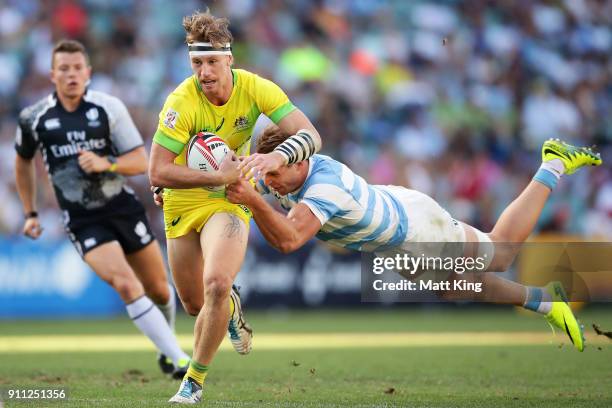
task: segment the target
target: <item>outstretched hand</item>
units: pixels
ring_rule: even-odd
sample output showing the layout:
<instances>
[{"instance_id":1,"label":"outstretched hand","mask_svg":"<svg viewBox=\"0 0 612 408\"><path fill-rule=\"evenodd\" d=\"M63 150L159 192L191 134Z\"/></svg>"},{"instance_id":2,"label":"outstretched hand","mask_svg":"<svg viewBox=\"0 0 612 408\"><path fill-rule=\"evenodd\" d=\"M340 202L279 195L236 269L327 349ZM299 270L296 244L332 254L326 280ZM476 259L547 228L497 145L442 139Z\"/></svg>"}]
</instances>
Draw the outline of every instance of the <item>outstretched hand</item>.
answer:
<instances>
[{"instance_id":1,"label":"outstretched hand","mask_svg":"<svg viewBox=\"0 0 612 408\"><path fill-rule=\"evenodd\" d=\"M259 198L259 193L255 189L247 180L243 178L239 178L236 182L226 186L226 198L232 203L239 204L243 204L248 206L253 203L255 199Z\"/></svg>"},{"instance_id":2,"label":"outstretched hand","mask_svg":"<svg viewBox=\"0 0 612 408\"><path fill-rule=\"evenodd\" d=\"M271 152L266 154L256 153L249 156L243 157L242 156L240 164L238 167L242 174L247 180L253 178L257 181L263 178L266 173L277 170L282 166L286 164L285 159L279 152Z\"/></svg>"}]
</instances>

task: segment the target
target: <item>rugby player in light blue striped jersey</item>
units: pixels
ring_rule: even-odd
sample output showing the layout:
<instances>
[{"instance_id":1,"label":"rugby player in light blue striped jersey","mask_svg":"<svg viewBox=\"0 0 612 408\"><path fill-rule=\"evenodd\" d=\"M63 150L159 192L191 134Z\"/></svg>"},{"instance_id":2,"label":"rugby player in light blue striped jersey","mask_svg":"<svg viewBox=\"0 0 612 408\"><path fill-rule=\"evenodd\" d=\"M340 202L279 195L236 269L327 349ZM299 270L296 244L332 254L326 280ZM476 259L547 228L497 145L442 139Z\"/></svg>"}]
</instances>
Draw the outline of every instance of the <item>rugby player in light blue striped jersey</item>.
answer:
<instances>
[{"instance_id":1,"label":"rugby player in light blue striped jersey","mask_svg":"<svg viewBox=\"0 0 612 408\"><path fill-rule=\"evenodd\" d=\"M502 251L496 252L494 243L519 243L524 241L532 231L547 199L562 175L569 174L586 165L600 165L602 161L599 155L586 148L575 147L557 140L547 140L542 149L542 164L533 179L517 199L506 208L491 232L487 234L467 224L457 221L430 197L417 191L397 186L371 185L345 165L327 156L317 154L301 162L284 166L273 172L268 172L254 187L246 180L242 179L226 188L228 201L248 205L261 232L272 246L284 253L293 252L315 236L333 246L390 257L406 253L415 254L414 245L422 243L427 256L444 256L444 246L430 243L458 243L465 257L483 256L489 260L486 265L486 271L505 271L513 260ZM469 295L480 295L480 301L514 304L543 314L551 324L565 331L576 348L582 352L584 345L582 329L568 305L564 290L560 282L552 282L544 287L528 287L502 278L490 272L479 276L487 290ZM259 154L271 152L288 137L272 124L266 128L258 140L256 149ZM263 199L262 194L272 194L289 213L285 215L277 211Z\"/></svg>"}]
</instances>

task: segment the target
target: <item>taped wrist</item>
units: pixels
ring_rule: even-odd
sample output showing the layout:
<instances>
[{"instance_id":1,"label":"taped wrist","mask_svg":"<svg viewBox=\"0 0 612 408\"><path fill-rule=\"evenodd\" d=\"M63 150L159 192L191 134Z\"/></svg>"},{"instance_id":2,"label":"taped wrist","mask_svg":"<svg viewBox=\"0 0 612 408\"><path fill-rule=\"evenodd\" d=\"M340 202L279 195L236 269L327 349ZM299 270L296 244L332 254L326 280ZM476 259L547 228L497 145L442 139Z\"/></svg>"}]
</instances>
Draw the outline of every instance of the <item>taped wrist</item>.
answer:
<instances>
[{"instance_id":1,"label":"taped wrist","mask_svg":"<svg viewBox=\"0 0 612 408\"><path fill-rule=\"evenodd\" d=\"M296 134L291 136L275 148L274 151L279 153L285 157L287 161L287 164L293 164L307 159L316 153L317 149L313 137L308 129L301 129Z\"/></svg>"}]
</instances>

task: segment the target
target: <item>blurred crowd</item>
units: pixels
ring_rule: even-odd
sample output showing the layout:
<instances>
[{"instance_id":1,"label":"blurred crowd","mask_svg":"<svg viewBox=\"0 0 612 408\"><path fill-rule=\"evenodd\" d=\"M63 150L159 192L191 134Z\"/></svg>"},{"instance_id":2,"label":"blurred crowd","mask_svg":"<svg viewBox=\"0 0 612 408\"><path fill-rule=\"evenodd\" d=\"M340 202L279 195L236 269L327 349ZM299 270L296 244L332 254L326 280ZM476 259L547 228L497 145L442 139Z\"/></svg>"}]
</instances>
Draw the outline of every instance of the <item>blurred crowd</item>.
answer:
<instances>
[{"instance_id":1,"label":"blurred crowd","mask_svg":"<svg viewBox=\"0 0 612 408\"><path fill-rule=\"evenodd\" d=\"M0 5L0 192L4 200L0 210L0 234L18 234L24 217L14 187L13 163L16 117L20 109L53 91L48 76L52 46L59 38L77 38L88 47L94 72L90 88L115 94L125 102L149 146L164 99L190 72L181 17L209 7L213 14L230 18L234 40L235 67L251 70L278 83L315 124L324 140L323 152L341 160L372 183L404 185L430 194L457 218L489 231L502 210L530 180L539 164L541 142L555 136L577 144L597 145L604 157L604 166L565 178L555 191L541 218L539 230L612 238L612 56L612 2L604 0L531 1L527 0L410 1L400 0L236 0L167 2L160 0L89 0L79 1L5 0ZM39 207L50 238L62 235L57 208L48 183L40 183ZM159 235L163 236L160 214L149 198L147 177L141 176L131 181L148 207Z\"/></svg>"}]
</instances>

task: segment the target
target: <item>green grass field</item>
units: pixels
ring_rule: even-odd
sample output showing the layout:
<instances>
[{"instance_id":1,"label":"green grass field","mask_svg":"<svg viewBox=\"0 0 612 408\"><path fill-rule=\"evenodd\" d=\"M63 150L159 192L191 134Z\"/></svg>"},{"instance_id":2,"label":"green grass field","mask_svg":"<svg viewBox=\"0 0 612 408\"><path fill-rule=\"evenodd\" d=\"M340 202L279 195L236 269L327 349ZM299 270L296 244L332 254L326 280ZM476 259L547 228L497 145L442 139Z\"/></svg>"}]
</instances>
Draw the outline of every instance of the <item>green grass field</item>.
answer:
<instances>
[{"instance_id":1,"label":"green grass field","mask_svg":"<svg viewBox=\"0 0 612 408\"><path fill-rule=\"evenodd\" d=\"M612 342L595 334L590 326L593 322L612 330L612 309L585 309L578 314L587 327L588 347L583 354L575 351L560 332L554 337L540 316L520 314L511 309L480 310L459 307L455 309L423 309L290 312L278 313L251 313L247 315L255 330L254 350L248 357L238 356L225 341L213 365L205 387L204 406L240 407L277 406L299 407L398 406L423 407L612 407ZM128 319L117 320L0 322L0 390L13 387L68 388L68 399L64 401L6 402L4 406L103 407L145 407L168 406L166 400L176 392L179 383L166 378L158 371L152 347L141 337ZM180 342L187 348L191 342L192 318L182 317L177 324Z\"/></svg>"}]
</instances>

